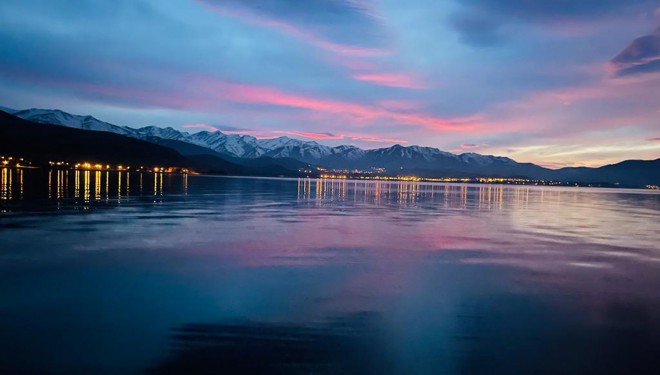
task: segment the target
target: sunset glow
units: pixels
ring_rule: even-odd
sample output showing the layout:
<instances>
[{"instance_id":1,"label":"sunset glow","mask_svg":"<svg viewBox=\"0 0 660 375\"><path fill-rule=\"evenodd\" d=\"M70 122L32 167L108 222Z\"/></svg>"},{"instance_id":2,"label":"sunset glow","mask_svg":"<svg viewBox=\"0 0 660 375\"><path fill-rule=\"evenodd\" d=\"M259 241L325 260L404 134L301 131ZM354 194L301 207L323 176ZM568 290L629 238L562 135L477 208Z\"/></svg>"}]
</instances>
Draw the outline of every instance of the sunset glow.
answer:
<instances>
[{"instance_id":1,"label":"sunset glow","mask_svg":"<svg viewBox=\"0 0 660 375\"><path fill-rule=\"evenodd\" d=\"M398 144L430 146L448 151L492 154L552 166L596 166L628 159L652 159L660 157L660 24L658 3L645 0L546 5L510 0L499 3L481 0L472 2L415 0L405 5L390 1L297 1L179 0L165 2L143 1L82 6L72 12L66 2L56 1L30 6L32 1L0 5L2 48L7 51L0 61L0 105L12 108L59 108L71 113L88 113L112 123L131 126L153 125L191 131L219 131L265 138L284 136L312 140L331 146L349 143L366 149Z\"/></svg>"}]
</instances>

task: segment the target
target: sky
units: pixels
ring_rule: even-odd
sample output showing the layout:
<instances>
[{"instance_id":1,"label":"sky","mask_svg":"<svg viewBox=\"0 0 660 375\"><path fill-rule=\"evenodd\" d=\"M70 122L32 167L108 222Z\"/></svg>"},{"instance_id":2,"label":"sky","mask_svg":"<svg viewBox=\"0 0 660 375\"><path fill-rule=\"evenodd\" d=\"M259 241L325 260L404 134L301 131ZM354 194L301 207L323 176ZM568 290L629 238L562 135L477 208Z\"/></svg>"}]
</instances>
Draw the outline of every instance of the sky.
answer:
<instances>
[{"instance_id":1,"label":"sky","mask_svg":"<svg viewBox=\"0 0 660 375\"><path fill-rule=\"evenodd\" d=\"M288 136L329 145L351 144L364 148L388 147L394 144L430 146L457 153L470 152L499 155L550 167L602 165L626 159L660 159L660 4L655 0L443 0L25 0L0 2L0 105L12 108L56 108L125 126L169 126L190 132L217 129L227 133L246 134L262 138Z\"/></svg>"}]
</instances>

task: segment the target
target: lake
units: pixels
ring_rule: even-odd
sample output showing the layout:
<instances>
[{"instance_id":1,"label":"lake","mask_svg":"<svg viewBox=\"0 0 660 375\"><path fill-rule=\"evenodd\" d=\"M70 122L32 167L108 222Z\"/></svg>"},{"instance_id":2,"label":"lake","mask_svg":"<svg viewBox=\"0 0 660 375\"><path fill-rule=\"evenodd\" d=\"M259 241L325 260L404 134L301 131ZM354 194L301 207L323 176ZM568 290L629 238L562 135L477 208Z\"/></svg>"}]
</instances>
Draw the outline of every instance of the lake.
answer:
<instances>
[{"instance_id":1,"label":"lake","mask_svg":"<svg viewBox=\"0 0 660 375\"><path fill-rule=\"evenodd\" d=\"M244 178L95 171L31 170L0 169L0 374L645 374L657 373L660 363L660 193L640 190L334 180Z\"/></svg>"}]
</instances>

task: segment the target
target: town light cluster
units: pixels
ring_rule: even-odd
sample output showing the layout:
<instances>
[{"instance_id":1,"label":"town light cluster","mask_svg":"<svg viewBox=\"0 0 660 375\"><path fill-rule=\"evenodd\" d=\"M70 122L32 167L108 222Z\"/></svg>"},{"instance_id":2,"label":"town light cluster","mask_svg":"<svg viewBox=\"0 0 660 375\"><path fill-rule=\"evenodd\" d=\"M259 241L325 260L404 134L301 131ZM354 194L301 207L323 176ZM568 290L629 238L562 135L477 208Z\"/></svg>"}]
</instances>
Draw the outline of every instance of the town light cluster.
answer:
<instances>
[{"instance_id":1,"label":"town light cluster","mask_svg":"<svg viewBox=\"0 0 660 375\"><path fill-rule=\"evenodd\" d=\"M68 169L91 170L139 172L172 173L188 174L194 172L187 168L172 166L132 166L121 164L113 164L88 161L82 161L75 163L62 160L51 160L47 162L34 163L23 158L14 156L0 155L0 167L13 168L29 168L46 167L54 169Z\"/></svg>"},{"instance_id":2,"label":"town light cluster","mask_svg":"<svg viewBox=\"0 0 660 375\"><path fill-rule=\"evenodd\" d=\"M5 156L0 155L0 166L4 167L25 168L30 168L32 163L28 161L21 157Z\"/></svg>"},{"instance_id":3,"label":"town light cluster","mask_svg":"<svg viewBox=\"0 0 660 375\"><path fill-rule=\"evenodd\" d=\"M127 166L122 164L116 165L105 164L86 162L82 162L74 164L74 169L93 170L101 170L124 171L149 172L162 173L192 173L188 168L184 168L171 166L166 167L162 166Z\"/></svg>"},{"instance_id":4,"label":"town light cluster","mask_svg":"<svg viewBox=\"0 0 660 375\"><path fill-rule=\"evenodd\" d=\"M505 178L483 177L470 178L464 177L441 177L433 178L413 176L395 176L373 175L329 174L321 174L318 178L325 179L344 179L367 180L390 181L421 182L459 183L504 184L525 185L560 186L571 186L572 184L567 182L548 180L543 180L520 178ZM652 189L649 184L647 188Z\"/></svg>"}]
</instances>

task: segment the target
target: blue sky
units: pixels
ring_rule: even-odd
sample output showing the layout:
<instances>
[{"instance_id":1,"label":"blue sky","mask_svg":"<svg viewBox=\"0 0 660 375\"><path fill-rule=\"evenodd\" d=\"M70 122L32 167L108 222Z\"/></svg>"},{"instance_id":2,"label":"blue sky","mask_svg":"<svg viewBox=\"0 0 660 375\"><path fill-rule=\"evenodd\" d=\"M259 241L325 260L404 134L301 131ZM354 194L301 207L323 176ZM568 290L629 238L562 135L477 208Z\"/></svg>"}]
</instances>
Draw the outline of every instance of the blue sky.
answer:
<instances>
[{"instance_id":1,"label":"blue sky","mask_svg":"<svg viewBox=\"0 0 660 375\"><path fill-rule=\"evenodd\" d=\"M171 0L24 0L0 3L0 104L12 108L57 108L77 114L90 114L108 122L133 126L159 125L191 130L212 128L261 137L290 136L331 145L352 144L367 148L419 144L456 152L490 153L551 166L574 165L599 165L624 159L660 157L660 4L653 0L559 0L551 1L501 0L444 1L424 0Z\"/></svg>"}]
</instances>

